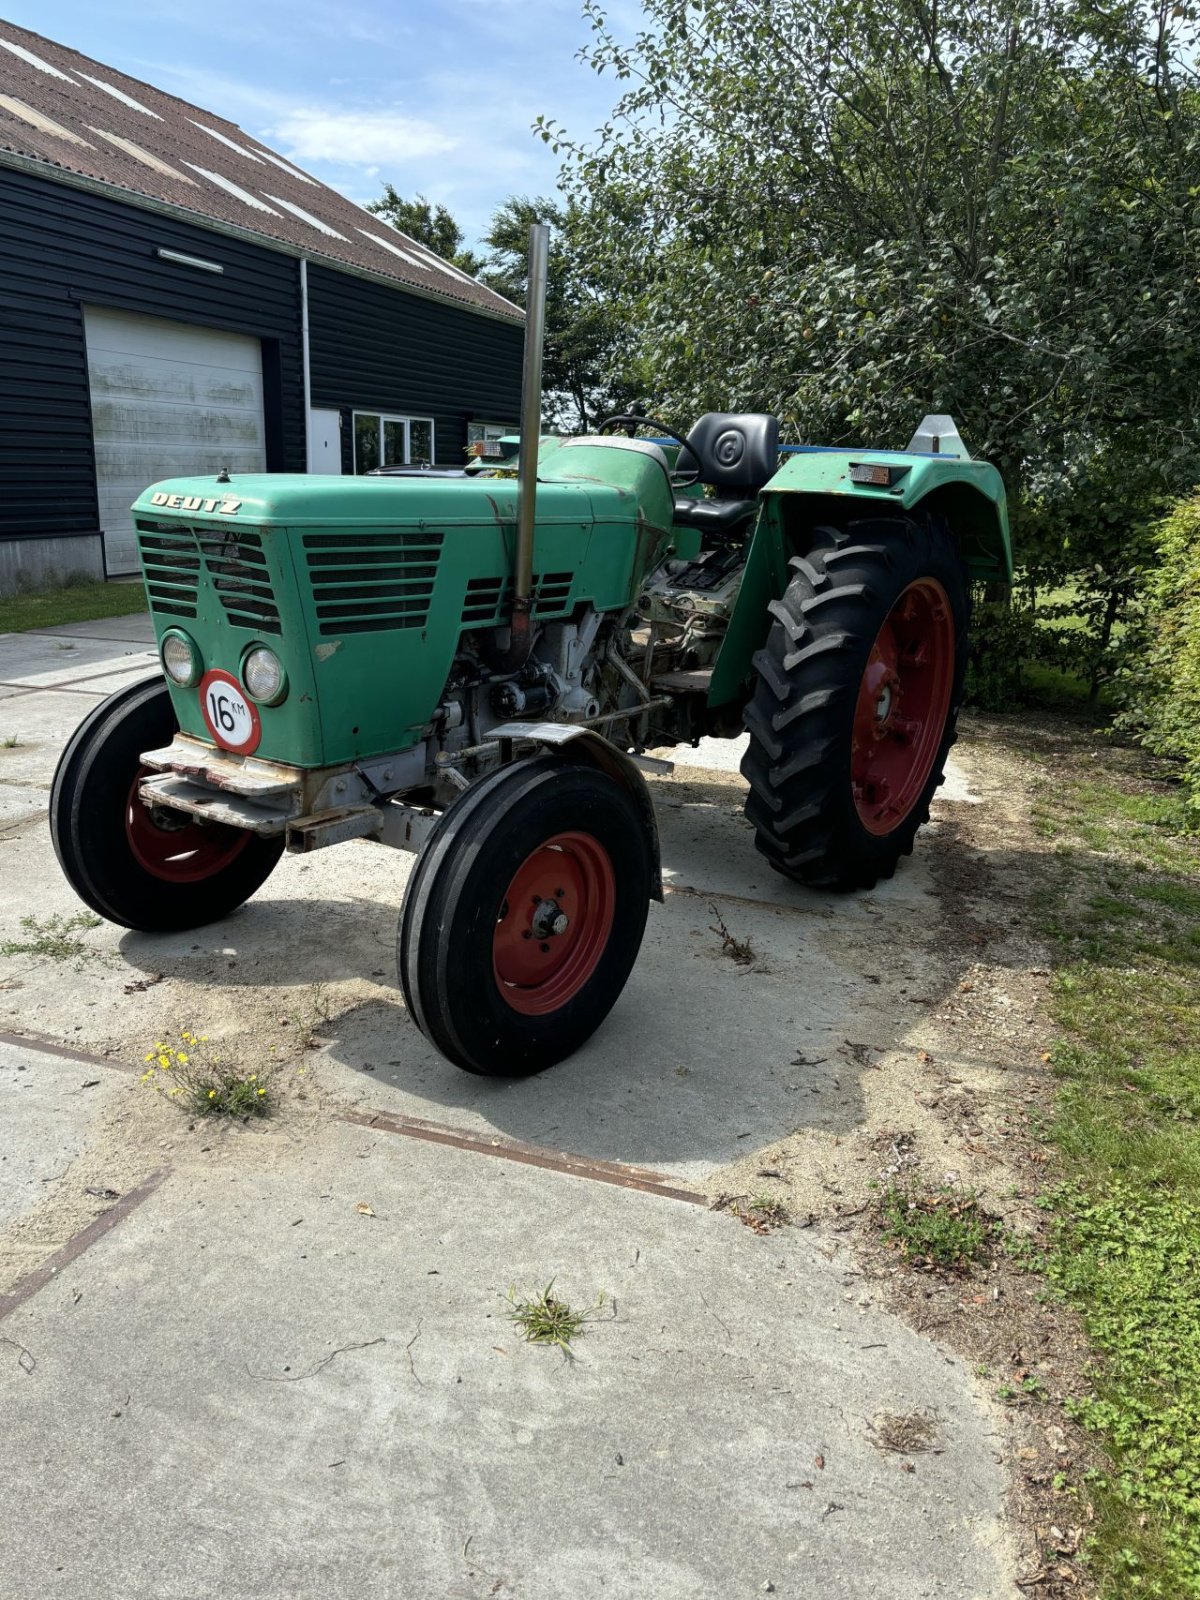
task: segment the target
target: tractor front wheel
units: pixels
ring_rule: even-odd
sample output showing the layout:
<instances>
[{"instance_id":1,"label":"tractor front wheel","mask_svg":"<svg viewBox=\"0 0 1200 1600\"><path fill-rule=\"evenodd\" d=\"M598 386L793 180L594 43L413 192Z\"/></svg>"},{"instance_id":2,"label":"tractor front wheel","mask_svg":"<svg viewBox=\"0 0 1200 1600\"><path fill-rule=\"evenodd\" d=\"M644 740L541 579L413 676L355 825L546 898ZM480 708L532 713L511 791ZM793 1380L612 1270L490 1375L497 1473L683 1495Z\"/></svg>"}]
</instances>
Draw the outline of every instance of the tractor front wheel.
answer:
<instances>
[{"instance_id":1,"label":"tractor front wheel","mask_svg":"<svg viewBox=\"0 0 1200 1600\"><path fill-rule=\"evenodd\" d=\"M451 1061L468 1071L490 1075L524 1075L550 1066L578 1049L604 1021L627 981L642 941L652 884L653 852L644 821L628 793L602 771L568 758L546 754L499 769L477 783L444 814L420 855L407 888L398 930L397 965L406 1004L417 1026Z\"/></svg>"},{"instance_id":2,"label":"tractor front wheel","mask_svg":"<svg viewBox=\"0 0 1200 1600\"><path fill-rule=\"evenodd\" d=\"M61 867L78 896L100 916L131 929L150 932L187 930L226 916L260 887L277 863L285 846L282 838L263 838L245 830L217 823L203 823L176 811L151 812L138 796L142 752L169 744L178 728L165 682L158 679L121 689L92 711L72 736L58 764L51 791L50 818L52 841Z\"/></svg>"},{"instance_id":3,"label":"tractor front wheel","mask_svg":"<svg viewBox=\"0 0 1200 1600\"><path fill-rule=\"evenodd\" d=\"M911 853L916 833L927 818L954 737L966 666L969 593L965 566L947 531L939 523L896 517L855 522L846 529L817 528L808 555L791 560L793 576L783 597L770 605L774 617L766 644L755 657L757 683L745 717L751 740L741 768L751 787L745 810L755 827L758 847L777 870L803 883L841 889L867 888L892 875L901 856Z\"/></svg>"}]
</instances>

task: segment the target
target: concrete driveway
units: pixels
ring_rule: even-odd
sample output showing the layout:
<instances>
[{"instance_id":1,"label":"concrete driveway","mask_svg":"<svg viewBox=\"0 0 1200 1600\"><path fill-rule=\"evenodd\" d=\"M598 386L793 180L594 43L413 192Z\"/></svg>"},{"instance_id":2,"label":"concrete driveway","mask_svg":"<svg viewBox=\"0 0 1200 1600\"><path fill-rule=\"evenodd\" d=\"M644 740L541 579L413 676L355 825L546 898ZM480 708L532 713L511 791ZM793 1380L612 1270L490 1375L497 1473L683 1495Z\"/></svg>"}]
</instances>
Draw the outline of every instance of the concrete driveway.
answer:
<instances>
[{"instance_id":1,"label":"concrete driveway","mask_svg":"<svg viewBox=\"0 0 1200 1600\"><path fill-rule=\"evenodd\" d=\"M654 783L670 894L652 915L639 966L609 1023L573 1060L514 1084L470 1077L445 1064L407 1019L394 980L393 937L410 858L362 844L285 860L255 900L221 925L161 939L83 925L75 955L28 950L0 958L0 1464L13 1508L0 1539L0 1595L159 1597L624 1597L707 1600L766 1592L896 1600L995 1600L1014 1591L992 1412L964 1364L882 1310L834 1230L789 1228L762 1236L706 1202L731 1164L797 1128L837 1137L860 1124L865 1078L955 972L922 850L891 885L853 901L802 894L768 872L742 819L736 748L713 745ZM0 637L0 943L37 945L39 931L82 910L57 870L44 821L47 792L60 747L90 705L155 664L148 619L130 618ZM138 1081L148 1043L193 1027L247 1060L282 1062L280 1114L253 1127L192 1124ZM570 1359L521 1341L509 1304L550 1284L574 1306L596 1308ZM933 1423L936 1448L906 1459L878 1448L880 1419L915 1413ZM728 959L719 923L754 948L751 966Z\"/></svg>"}]
</instances>

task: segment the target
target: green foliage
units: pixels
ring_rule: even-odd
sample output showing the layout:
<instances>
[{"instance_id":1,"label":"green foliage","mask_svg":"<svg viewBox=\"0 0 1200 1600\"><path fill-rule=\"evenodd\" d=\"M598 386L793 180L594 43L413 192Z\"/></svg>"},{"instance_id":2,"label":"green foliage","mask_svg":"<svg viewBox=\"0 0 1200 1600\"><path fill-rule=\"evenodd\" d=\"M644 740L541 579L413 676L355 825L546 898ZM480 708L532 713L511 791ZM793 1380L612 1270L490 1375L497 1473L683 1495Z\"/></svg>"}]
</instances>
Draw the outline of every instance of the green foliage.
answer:
<instances>
[{"instance_id":1,"label":"green foliage","mask_svg":"<svg viewBox=\"0 0 1200 1600\"><path fill-rule=\"evenodd\" d=\"M1192 358L1200 336L1193 174L1200 145L1200 103L1190 8L1095 7L1073 0L896 1L886 7L866 0L644 0L645 25L632 44L607 18L602 0L587 0L593 35L582 56L619 85L612 117L589 143L542 119L536 128L566 159L563 182L577 210L576 245L619 312L623 333L611 357L670 422L728 406L778 411L796 440L903 445L924 410L952 412L971 448L1000 467L1010 491L1019 556L1038 590L1071 580L1096 659L1086 668L1093 690L1108 671L1113 638L1147 562L1152 515L1191 481L1200 433L1200 396Z\"/></svg>"},{"instance_id":2,"label":"green foliage","mask_svg":"<svg viewBox=\"0 0 1200 1600\"><path fill-rule=\"evenodd\" d=\"M1037 802L1041 830L1057 837L1059 872L1045 885L1045 925L1059 956L1052 989L1055 1017L1063 1031L1050 1056L1062 1085L1053 1133L1071 1180L1047 1198L1056 1218L1047 1263L1051 1278L1078 1308L1096 1355L1091 1390L1076 1406L1081 1420L1102 1436L1116 1469L1090 1486L1097 1513L1089 1555L1106 1600L1137 1594L1164 1600L1200 1592L1200 1293L1200 887L1200 845L1178 832L1184 813L1178 794L1099 776L1082 780L1059 769Z\"/></svg>"},{"instance_id":3,"label":"green foliage","mask_svg":"<svg viewBox=\"0 0 1200 1600\"><path fill-rule=\"evenodd\" d=\"M509 1288L507 1317L522 1331L528 1343L555 1345L567 1359L572 1358L571 1342L585 1331L586 1323L595 1318L603 1308L607 1296L602 1292L591 1306L581 1311L572 1309L569 1304L553 1295L554 1279L539 1292L529 1297L519 1297L515 1288Z\"/></svg>"},{"instance_id":4,"label":"green foliage","mask_svg":"<svg viewBox=\"0 0 1200 1600\"><path fill-rule=\"evenodd\" d=\"M919 1266L934 1266L946 1269L965 1269L984 1254L992 1233L992 1222L980 1210L975 1192L943 1189L931 1194L922 1193L909 1186L895 1185L888 1188L880 1198L878 1209L884 1238L895 1244L907 1260Z\"/></svg>"},{"instance_id":5,"label":"green foliage","mask_svg":"<svg viewBox=\"0 0 1200 1600\"><path fill-rule=\"evenodd\" d=\"M194 1116L228 1116L243 1120L268 1114L273 1109L275 1064L271 1059L250 1073L207 1050L208 1038L185 1029L180 1035L181 1049L163 1041L157 1042L144 1058L147 1066L140 1081L171 1099L179 1099L186 1110Z\"/></svg>"},{"instance_id":6,"label":"green foliage","mask_svg":"<svg viewBox=\"0 0 1200 1600\"><path fill-rule=\"evenodd\" d=\"M87 911L65 918L60 914L54 914L42 920L30 914L21 918L20 925L25 934L25 938L0 942L0 956L28 955L45 956L54 960L81 960L95 957L98 953L77 936L81 931L93 929L101 925L101 919Z\"/></svg>"},{"instance_id":7,"label":"green foliage","mask_svg":"<svg viewBox=\"0 0 1200 1600\"><path fill-rule=\"evenodd\" d=\"M410 200L401 196L391 183L387 183L380 199L367 205L366 209L411 239L423 245L437 255L472 276L478 273L481 263L473 252L463 249L463 232L451 213L441 204L434 206L421 194Z\"/></svg>"},{"instance_id":8,"label":"green foliage","mask_svg":"<svg viewBox=\"0 0 1200 1600\"><path fill-rule=\"evenodd\" d=\"M519 306L526 305L529 227L537 221L551 226L548 262L543 377L545 424L562 431L587 431L608 415L626 409L630 398L627 383L610 369L609 354L619 331L612 306L606 300L602 286L594 283L577 239L578 207L559 203L541 196L535 199L513 196L496 210L483 241L490 251L480 279Z\"/></svg>"},{"instance_id":9,"label":"green foliage","mask_svg":"<svg viewBox=\"0 0 1200 1600\"><path fill-rule=\"evenodd\" d=\"M1095 1372L1094 1390L1073 1407L1083 1424L1102 1434L1117 1468L1102 1492L1153 1518L1163 1549L1151 1572L1128 1544L1104 1553L1128 1584L1128 1572L1143 1572L1135 1592L1168 1600L1200 1591L1200 1452L1196 1435L1200 1412L1200 1203L1176 1192L1157 1193L1137 1178L1106 1184L1102 1191L1072 1188L1062 1191L1052 1276L1068 1296L1083 1307L1090 1337L1104 1357ZM1129 1593L1112 1584L1111 1593Z\"/></svg>"},{"instance_id":10,"label":"green foliage","mask_svg":"<svg viewBox=\"0 0 1200 1600\"><path fill-rule=\"evenodd\" d=\"M1120 720L1135 731L1151 750L1178 760L1182 766L1192 827L1200 827L1200 492L1181 502L1156 530L1155 559L1146 587L1146 612L1130 643L1129 660L1120 680L1127 709Z\"/></svg>"}]
</instances>

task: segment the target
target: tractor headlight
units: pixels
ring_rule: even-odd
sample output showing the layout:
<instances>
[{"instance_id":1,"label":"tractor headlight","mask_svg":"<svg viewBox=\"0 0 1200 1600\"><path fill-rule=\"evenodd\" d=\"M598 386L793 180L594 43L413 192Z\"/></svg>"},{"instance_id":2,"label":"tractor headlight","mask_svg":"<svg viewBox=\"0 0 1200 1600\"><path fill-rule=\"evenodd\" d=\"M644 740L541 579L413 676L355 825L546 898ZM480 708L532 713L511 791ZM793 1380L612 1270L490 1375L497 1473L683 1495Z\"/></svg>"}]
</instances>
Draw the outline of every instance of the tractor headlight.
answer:
<instances>
[{"instance_id":1,"label":"tractor headlight","mask_svg":"<svg viewBox=\"0 0 1200 1600\"><path fill-rule=\"evenodd\" d=\"M251 649L244 658L241 675L243 684L250 697L256 701L269 705L278 703L285 697L287 690L287 680L283 666L274 652L262 645Z\"/></svg>"},{"instance_id":2,"label":"tractor headlight","mask_svg":"<svg viewBox=\"0 0 1200 1600\"><path fill-rule=\"evenodd\" d=\"M203 665L198 647L188 635L180 630L172 630L164 634L161 644L161 657L164 670L171 682L181 687L191 687L197 683L202 675Z\"/></svg>"}]
</instances>

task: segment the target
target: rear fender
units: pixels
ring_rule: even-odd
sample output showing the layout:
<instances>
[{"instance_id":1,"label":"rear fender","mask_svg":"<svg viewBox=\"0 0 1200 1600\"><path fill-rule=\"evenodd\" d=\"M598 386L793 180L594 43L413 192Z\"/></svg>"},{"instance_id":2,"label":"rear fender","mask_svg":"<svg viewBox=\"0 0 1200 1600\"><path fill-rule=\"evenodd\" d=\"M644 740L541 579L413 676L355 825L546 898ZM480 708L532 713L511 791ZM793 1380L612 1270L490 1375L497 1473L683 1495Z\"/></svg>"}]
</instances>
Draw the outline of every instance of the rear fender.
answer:
<instances>
[{"instance_id":1,"label":"rear fender","mask_svg":"<svg viewBox=\"0 0 1200 1600\"><path fill-rule=\"evenodd\" d=\"M850 452L838 449L806 448L791 455L762 492L760 511L748 550L743 580L714 669L708 703L715 708L739 700L752 676L752 656L763 645L770 625L769 602L780 597L787 585L789 558L805 552L812 529L826 522L841 526L864 517L931 512L943 519L957 541L971 577L977 581L1011 580L1013 567L1005 491L998 471L989 464L951 455L919 455L895 451ZM850 475L851 466L887 466L891 481L887 486L854 482Z\"/></svg>"}]
</instances>

